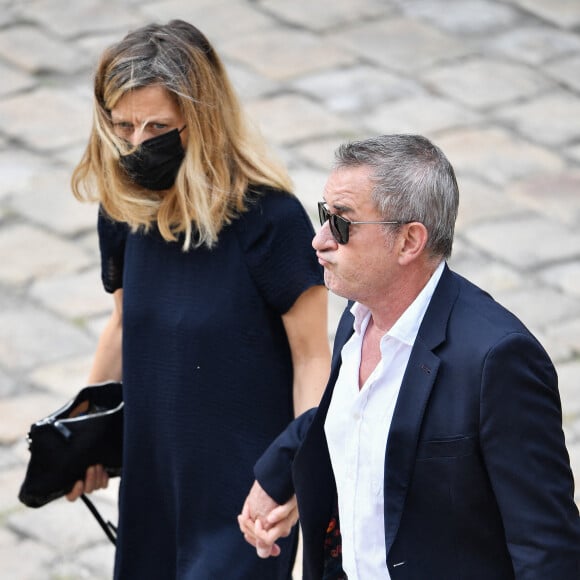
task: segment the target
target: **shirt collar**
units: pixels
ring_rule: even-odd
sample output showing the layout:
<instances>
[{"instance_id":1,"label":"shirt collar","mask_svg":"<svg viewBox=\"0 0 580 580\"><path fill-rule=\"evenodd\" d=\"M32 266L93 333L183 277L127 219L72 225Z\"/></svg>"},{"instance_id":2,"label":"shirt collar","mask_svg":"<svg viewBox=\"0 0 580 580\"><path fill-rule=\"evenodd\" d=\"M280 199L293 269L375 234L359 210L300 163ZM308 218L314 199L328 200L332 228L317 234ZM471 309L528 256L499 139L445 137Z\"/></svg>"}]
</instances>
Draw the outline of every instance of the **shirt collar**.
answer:
<instances>
[{"instance_id":1,"label":"shirt collar","mask_svg":"<svg viewBox=\"0 0 580 580\"><path fill-rule=\"evenodd\" d=\"M414 344L421 323L437 285L444 270L445 261L441 261L427 283L415 299L408 307L398 319L389 331L385 334L411 346ZM369 309L361 303L355 302L351 308L351 312L354 317L353 329L358 335L366 329L370 315Z\"/></svg>"}]
</instances>

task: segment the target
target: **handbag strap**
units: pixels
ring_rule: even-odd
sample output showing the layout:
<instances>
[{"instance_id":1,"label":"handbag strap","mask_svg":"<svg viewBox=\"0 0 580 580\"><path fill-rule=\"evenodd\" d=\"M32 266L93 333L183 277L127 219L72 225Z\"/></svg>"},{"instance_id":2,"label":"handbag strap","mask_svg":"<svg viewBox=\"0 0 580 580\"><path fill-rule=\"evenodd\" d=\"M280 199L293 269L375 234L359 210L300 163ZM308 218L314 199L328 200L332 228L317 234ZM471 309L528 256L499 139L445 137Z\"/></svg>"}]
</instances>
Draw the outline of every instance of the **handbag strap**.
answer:
<instances>
[{"instance_id":1,"label":"handbag strap","mask_svg":"<svg viewBox=\"0 0 580 580\"><path fill-rule=\"evenodd\" d=\"M105 521L91 500L83 493L80 497L97 521L103 530L106 535L113 544L116 545L117 531L116 526L109 521L105 522Z\"/></svg>"}]
</instances>

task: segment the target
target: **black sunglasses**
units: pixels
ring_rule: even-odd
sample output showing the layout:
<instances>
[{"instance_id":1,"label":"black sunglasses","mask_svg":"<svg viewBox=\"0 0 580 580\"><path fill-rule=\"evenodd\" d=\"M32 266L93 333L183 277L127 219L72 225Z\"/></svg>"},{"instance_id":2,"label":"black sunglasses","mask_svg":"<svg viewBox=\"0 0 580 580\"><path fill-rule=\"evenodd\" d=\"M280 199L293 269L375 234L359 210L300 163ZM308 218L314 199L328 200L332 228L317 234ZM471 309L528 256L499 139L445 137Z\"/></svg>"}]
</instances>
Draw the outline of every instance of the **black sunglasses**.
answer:
<instances>
[{"instance_id":1,"label":"black sunglasses","mask_svg":"<svg viewBox=\"0 0 580 580\"><path fill-rule=\"evenodd\" d=\"M329 222L330 230L337 243L342 244L346 244L349 240L349 231L350 225L367 224L389 224L398 225L405 222L399 221L350 221L336 214L330 213L325 202L318 202L318 209L320 224L323 225L328 220Z\"/></svg>"}]
</instances>

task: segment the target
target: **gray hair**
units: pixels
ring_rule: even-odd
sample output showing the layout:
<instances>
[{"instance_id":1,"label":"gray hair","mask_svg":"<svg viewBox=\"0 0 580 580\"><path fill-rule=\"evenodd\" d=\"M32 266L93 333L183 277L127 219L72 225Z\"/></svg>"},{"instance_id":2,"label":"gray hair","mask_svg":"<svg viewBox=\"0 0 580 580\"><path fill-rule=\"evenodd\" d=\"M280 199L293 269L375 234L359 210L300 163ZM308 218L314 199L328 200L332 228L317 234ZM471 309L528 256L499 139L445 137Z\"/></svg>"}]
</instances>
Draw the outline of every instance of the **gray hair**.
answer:
<instances>
[{"instance_id":1,"label":"gray hair","mask_svg":"<svg viewBox=\"0 0 580 580\"><path fill-rule=\"evenodd\" d=\"M417 221L423 223L428 233L427 250L434 256L448 258L451 254L459 200L458 186L453 168L441 150L427 139L418 135L385 135L365 140L343 144L337 150L335 156L335 168L366 166L372 168L371 178L374 183L372 197L383 219L405 222Z\"/></svg>"}]
</instances>

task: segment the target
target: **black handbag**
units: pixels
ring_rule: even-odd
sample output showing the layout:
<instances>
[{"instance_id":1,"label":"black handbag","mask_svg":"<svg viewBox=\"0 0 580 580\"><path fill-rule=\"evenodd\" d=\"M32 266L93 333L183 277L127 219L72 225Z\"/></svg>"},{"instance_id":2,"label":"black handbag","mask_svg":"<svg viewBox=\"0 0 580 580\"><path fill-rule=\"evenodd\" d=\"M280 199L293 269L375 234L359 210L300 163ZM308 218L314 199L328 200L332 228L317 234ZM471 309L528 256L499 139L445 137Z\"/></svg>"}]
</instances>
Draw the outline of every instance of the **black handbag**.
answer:
<instances>
[{"instance_id":1,"label":"black handbag","mask_svg":"<svg viewBox=\"0 0 580 580\"><path fill-rule=\"evenodd\" d=\"M76 481L84 480L87 468L100 463L111 477L120 476L122 467L123 407L122 383L110 381L82 388L76 396L60 409L32 424L27 439L29 445L30 457L25 477L19 492L19 500L29 507L38 508L70 492ZM110 533L115 527L109 523L105 524L95 508L84 494L82 498L111 541L115 542Z\"/></svg>"}]
</instances>

